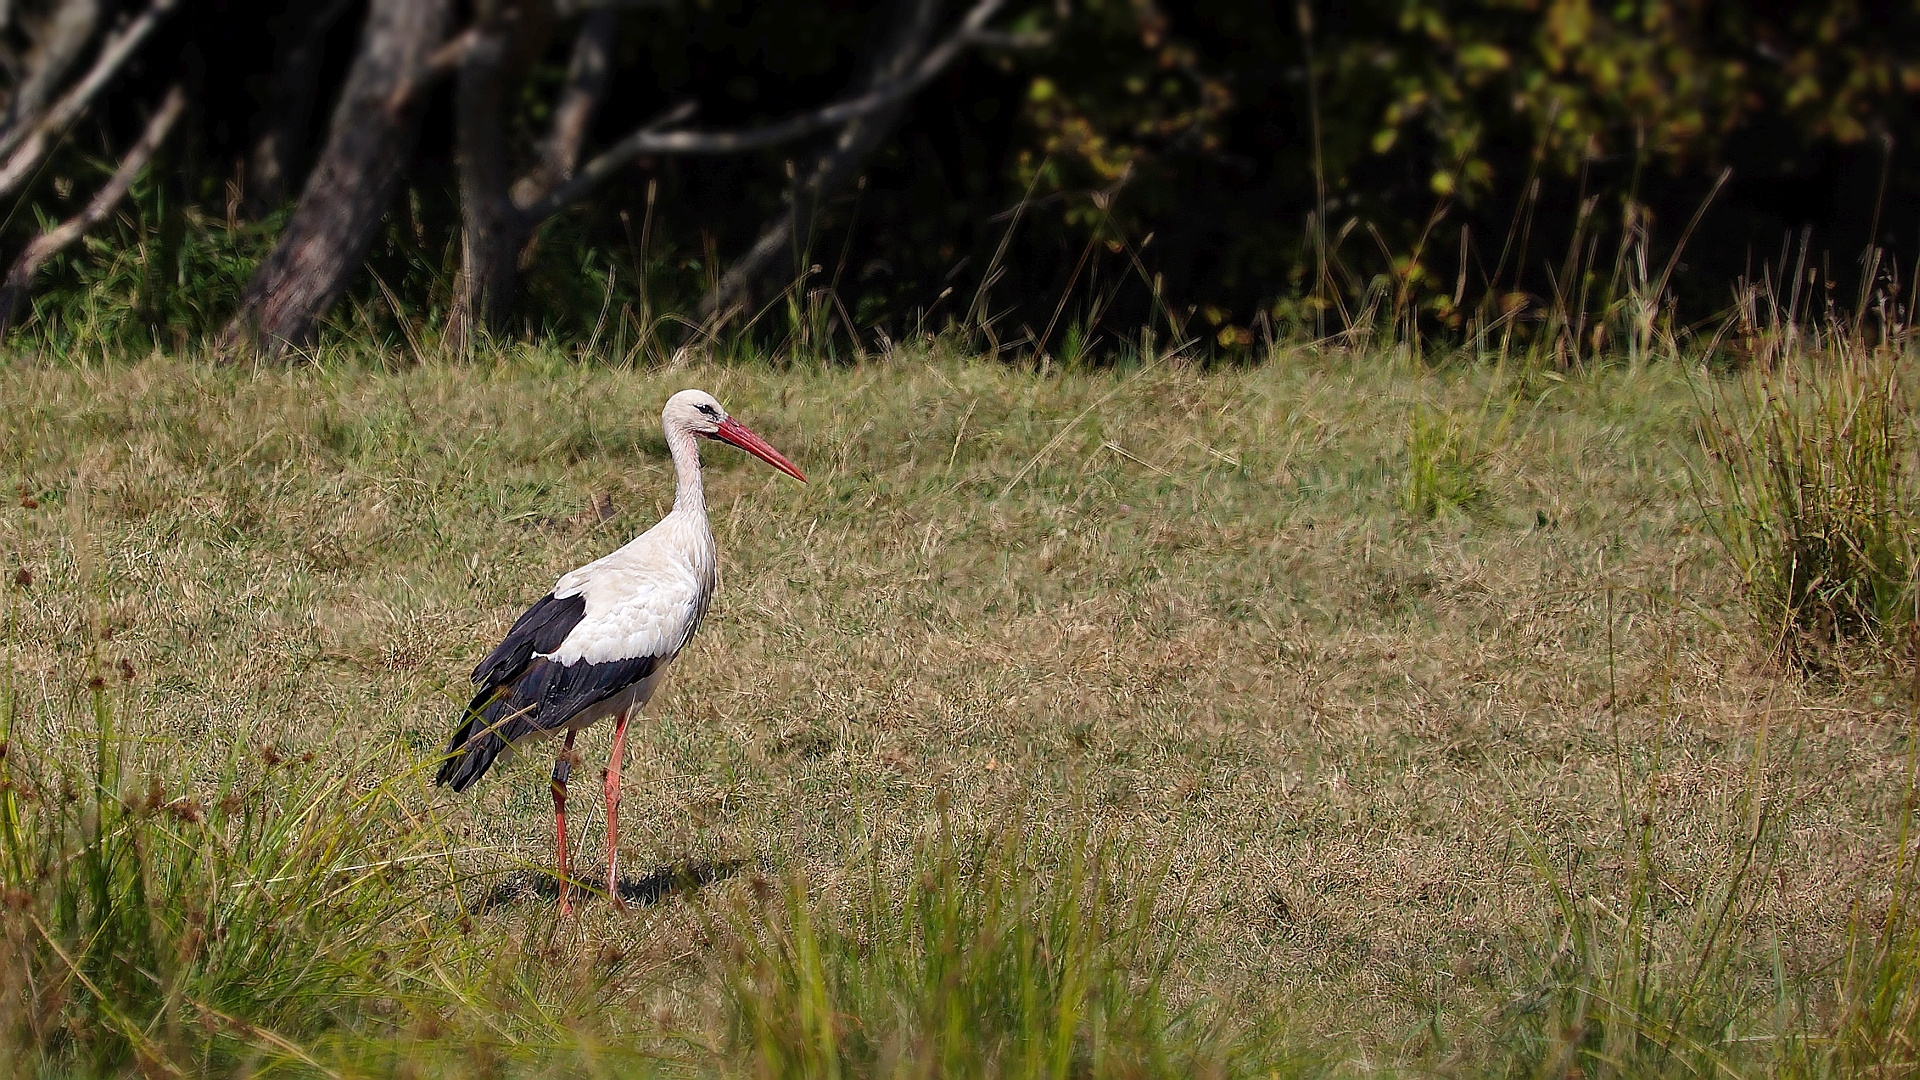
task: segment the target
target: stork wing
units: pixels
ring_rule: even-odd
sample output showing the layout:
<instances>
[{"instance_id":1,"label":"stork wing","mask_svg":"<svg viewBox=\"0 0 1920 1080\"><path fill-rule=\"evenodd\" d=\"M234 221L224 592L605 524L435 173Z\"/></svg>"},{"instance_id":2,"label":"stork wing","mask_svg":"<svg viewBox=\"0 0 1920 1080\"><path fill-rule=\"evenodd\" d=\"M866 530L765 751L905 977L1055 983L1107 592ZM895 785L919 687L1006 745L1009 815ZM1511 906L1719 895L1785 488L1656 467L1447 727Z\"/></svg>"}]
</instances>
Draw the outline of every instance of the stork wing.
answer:
<instances>
[{"instance_id":1,"label":"stork wing","mask_svg":"<svg viewBox=\"0 0 1920 1080\"><path fill-rule=\"evenodd\" d=\"M502 751L529 734L561 728L579 714L641 682L659 667L662 657L638 657L616 662L561 664L547 658L535 658L520 676L508 685L483 687L467 708L465 721L451 739L435 782L462 791L483 775Z\"/></svg>"},{"instance_id":2,"label":"stork wing","mask_svg":"<svg viewBox=\"0 0 1920 1080\"><path fill-rule=\"evenodd\" d=\"M524 672L535 653L550 653L560 645L581 621L586 609L586 597L577 594L559 598L550 593L533 605L517 619L503 640L474 670L471 681L484 687L495 687L511 682Z\"/></svg>"},{"instance_id":3,"label":"stork wing","mask_svg":"<svg viewBox=\"0 0 1920 1080\"><path fill-rule=\"evenodd\" d=\"M685 646L703 617L711 590L686 568L656 567L596 567L600 572L581 582L574 573L562 578L555 591L523 614L500 645L474 671L479 688L450 744L436 781L463 790L483 775L502 751L526 735L561 728L578 715L648 678Z\"/></svg>"}]
</instances>

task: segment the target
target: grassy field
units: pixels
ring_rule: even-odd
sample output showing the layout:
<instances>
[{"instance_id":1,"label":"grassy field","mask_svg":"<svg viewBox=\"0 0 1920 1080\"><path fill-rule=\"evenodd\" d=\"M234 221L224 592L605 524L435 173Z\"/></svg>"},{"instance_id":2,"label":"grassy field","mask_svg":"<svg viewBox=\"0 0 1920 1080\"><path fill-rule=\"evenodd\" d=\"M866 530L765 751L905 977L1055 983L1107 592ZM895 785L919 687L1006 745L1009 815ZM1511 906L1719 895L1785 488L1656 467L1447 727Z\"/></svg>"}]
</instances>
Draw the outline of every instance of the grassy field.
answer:
<instances>
[{"instance_id":1,"label":"grassy field","mask_svg":"<svg viewBox=\"0 0 1920 1080\"><path fill-rule=\"evenodd\" d=\"M490 1071L917 1074L1844 1074L1873 1057L1911 1073L1915 962L1901 917L1913 772L1911 666L1854 656L1805 677L1768 661L1733 571L1696 501L1700 414L1715 378L1673 363L1560 377L1287 352L1256 368L1206 372L1177 362L1049 375L934 355L830 369L750 365L623 373L529 351L489 365L222 370L169 359L0 366L0 555L12 587L4 650L14 767L39 769L39 796L16 805L21 830L51 812L58 776L94 777L123 807L70 815L81 847L105 815L219 834L169 872L212 898L167 933L185 958L230 891L267 890L261 850L310 877L255 953L204 976L208 995L307 948L354 958L330 983L298 966L279 1027L179 990L128 1044L141 1067L462 1074L479 1054ZM551 862L545 752L516 761L461 798L428 784L474 662L554 577L649 526L673 495L657 414L668 393L706 388L809 472L804 488L723 447L705 451L724 585L712 613L629 743L622 822L635 912L618 917L597 901L556 925L537 872ZM25 1076L81 1070L107 1009L60 1021L85 982L46 958L36 1005L11 1003L8 1062ZM1034 981L1021 958L1093 981L1085 1014L1003 1003L1008 1027L968 1059L928 1064L968 1040L900 1002L984 1009L953 986ZM576 807L587 880L600 836L594 781L609 733L594 731ZM11 919L2 959L35 956L44 916ZM1025 975L936 972L933 943ZM105 724L125 754L117 780L98 759ZM1021 1058L1050 1023L1049 1059Z\"/></svg>"}]
</instances>

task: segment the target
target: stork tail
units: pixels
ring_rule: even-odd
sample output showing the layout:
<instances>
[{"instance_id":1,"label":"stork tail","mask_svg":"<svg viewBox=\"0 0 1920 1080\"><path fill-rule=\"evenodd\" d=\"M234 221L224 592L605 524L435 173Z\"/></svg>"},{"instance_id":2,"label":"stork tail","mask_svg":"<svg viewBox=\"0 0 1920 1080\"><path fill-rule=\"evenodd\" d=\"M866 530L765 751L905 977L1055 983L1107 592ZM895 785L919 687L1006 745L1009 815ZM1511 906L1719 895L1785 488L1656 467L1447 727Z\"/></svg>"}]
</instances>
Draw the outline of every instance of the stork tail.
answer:
<instances>
[{"instance_id":1,"label":"stork tail","mask_svg":"<svg viewBox=\"0 0 1920 1080\"><path fill-rule=\"evenodd\" d=\"M498 687L486 687L480 691L466 709L464 721L451 739L435 779L436 785L450 785L455 792L462 792L483 776L502 752L508 748L508 743L498 731L500 717L489 715L499 710L493 708L499 695Z\"/></svg>"}]
</instances>

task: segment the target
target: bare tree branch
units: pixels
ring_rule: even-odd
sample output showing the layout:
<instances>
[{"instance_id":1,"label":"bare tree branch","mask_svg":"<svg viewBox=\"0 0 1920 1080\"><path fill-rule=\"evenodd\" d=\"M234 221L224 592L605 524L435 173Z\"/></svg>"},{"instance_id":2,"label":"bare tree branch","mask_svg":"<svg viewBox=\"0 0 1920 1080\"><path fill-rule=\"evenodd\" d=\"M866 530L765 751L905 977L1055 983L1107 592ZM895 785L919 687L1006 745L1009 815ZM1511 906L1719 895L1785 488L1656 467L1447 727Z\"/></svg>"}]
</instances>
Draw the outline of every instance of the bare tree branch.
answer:
<instances>
[{"instance_id":1,"label":"bare tree branch","mask_svg":"<svg viewBox=\"0 0 1920 1080\"><path fill-rule=\"evenodd\" d=\"M985 24L1005 0L979 0L955 33L925 55L905 77L859 95L761 127L719 132L659 131L644 128L629 135L584 166L574 178L525 210L538 221L558 211L613 175L633 159L645 155L716 155L751 151L790 141L873 114L912 94L940 76L962 52L980 41Z\"/></svg>"},{"instance_id":2,"label":"bare tree branch","mask_svg":"<svg viewBox=\"0 0 1920 1080\"><path fill-rule=\"evenodd\" d=\"M982 48L1017 49L1029 49L1042 47L1051 43L1054 39L1052 32L1044 30L1009 32L982 29L973 34L973 44Z\"/></svg>"},{"instance_id":3,"label":"bare tree branch","mask_svg":"<svg viewBox=\"0 0 1920 1080\"><path fill-rule=\"evenodd\" d=\"M557 0L555 10L562 17L569 17L603 11L614 11L651 9L669 9L675 6L677 0Z\"/></svg>"},{"instance_id":4,"label":"bare tree branch","mask_svg":"<svg viewBox=\"0 0 1920 1080\"><path fill-rule=\"evenodd\" d=\"M0 138L0 154L10 154L0 167L0 197L11 195L22 186L50 150L55 137L64 132L86 111L95 95L113 78L164 17L178 5L179 0L153 0L147 9L112 35L103 46L90 71L41 116L31 123L24 123Z\"/></svg>"},{"instance_id":5,"label":"bare tree branch","mask_svg":"<svg viewBox=\"0 0 1920 1080\"><path fill-rule=\"evenodd\" d=\"M574 175L593 117L603 97L612 75L612 55L619 25L619 11L608 6L588 13L577 34L566 81L555 104L549 134L543 146L539 166L515 186L514 201L520 208L536 202Z\"/></svg>"},{"instance_id":6,"label":"bare tree branch","mask_svg":"<svg viewBox=\"0 0 1920 1080\"><path fill-rule=\"evenodd\" d=\"M907 98L896 99L888 106L844 125L795 185L785 211L771 217L750 249L732 264L699 305L698 314L704 320L730 307L788 255L810 246L810 234L821 201L856 177L876 148L891 133L905 109ZM907 74L933 35L941 0L902 0L883 44L875 51L863 89L882 89ZM803 232L802 242L795 244L795 231Z\"/></svg>"},{"instance_id":7,"label":"bare tree branch","mask_svg":"<svg viewBox=\"0 0 1920 1080\"><path fill-rule=\"evenodd\" d=\"M26 70L6 108L5 119L0 131L10 131L25 118L38 113L91 41L98 27L100 12L99 0L63 0L26 57Z\"/></svg>"},{"instance_id":8,"label":"bare tree branch","mask_svg":"<svg viewBox=\"0 0 1920 1080\"><path fill-rule=\"evenodd\" d=\"M484 43L484 34L480 27L469 27L436 49L425 61L421 78L429 81L456 72L465 64L471 51Z\"/></svg>"},{"instance_id":9,"label":"bare tree branch","mask_svg":"<svg viewBox=\"0 0 1920 1080\"><path fill-rule=\"evenodd\" d=\"M33 276L45 263L107 217L160 147L186 106L186 96L177 84L169 90L160 107L150 119L142 135L126 153L113 175L81 212L33 240L15 261L0 288L0 335L4 335L15 322L29 294Z\"/></svg>"}]
</instances>

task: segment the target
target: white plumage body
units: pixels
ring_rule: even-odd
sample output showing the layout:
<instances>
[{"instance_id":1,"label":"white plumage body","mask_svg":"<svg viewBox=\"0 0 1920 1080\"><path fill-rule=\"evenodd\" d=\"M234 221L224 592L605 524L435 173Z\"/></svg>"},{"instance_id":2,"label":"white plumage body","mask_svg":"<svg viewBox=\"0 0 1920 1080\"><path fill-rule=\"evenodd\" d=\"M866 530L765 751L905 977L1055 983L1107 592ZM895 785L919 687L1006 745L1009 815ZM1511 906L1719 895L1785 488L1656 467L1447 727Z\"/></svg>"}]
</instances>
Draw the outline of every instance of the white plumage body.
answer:
<instances>
[{"instance_id":1,"label":"white plumage body","mask_svg":"<svg viewBox=\"0 0 1920 1080\"><path fill-rule=\"evenodd\" d=\"M551 593L557 598L584 597L584 616L557 648L543 656L565 665L581 661L596 663L638 656L670 658L688 643L703 617L718 583L718 553L704 514L676 509L645 533L609 555L560 576Z\"/></svg>"},{"instance_id":2,"label":"white plumage body","mask_svg":"<svg viewBox=\"0 0 1920 1080\"><path fill-rule=\"evenodd\" d=\"M724 413L708 394L687 390L671 397L661 417L676 476L675 505L657 524L612 553L560 576L551 591L523 613L500 643L473 672L478 690L451 745L439 779L461 791L515 743L563 731L572 734L609 715L624 718L648 702L675 656L690 642L708 608L719 579L717 548L708 523L697 443L698 435L731 442L798 478L798 468Z\"/></svg>"},{"instance_id":3,"label":"white plumage body","mask_svg":"<svg viewBox=\"0 0 1920 1080\"><path fill-rule=\"evenodd\" d=\"M676 509L647 531L618 550L559 577L551 593L557 599L581 596L586 605L581 620L554 651L532 655L566 666L581 663L598 664L639 657L658 657L654 669L637 683L599 703L585 708L565 723L566 730L579 731L604 718L644 708L663 679L672 660L692 640L718 586L718 552L704 514L684 513Z\"/></svg>"}]
</instances>

